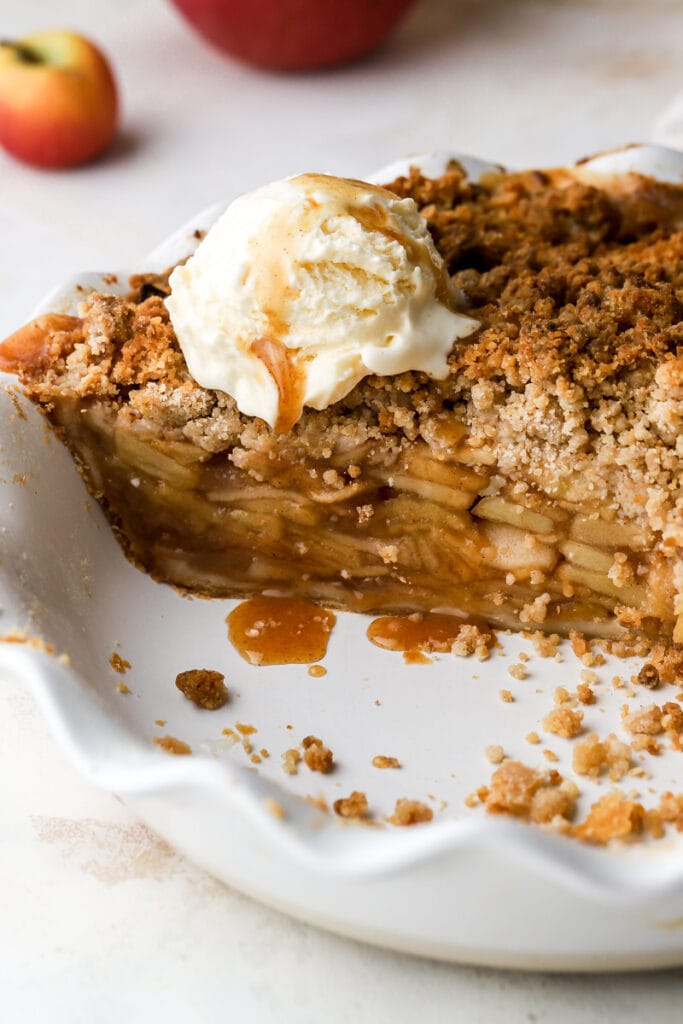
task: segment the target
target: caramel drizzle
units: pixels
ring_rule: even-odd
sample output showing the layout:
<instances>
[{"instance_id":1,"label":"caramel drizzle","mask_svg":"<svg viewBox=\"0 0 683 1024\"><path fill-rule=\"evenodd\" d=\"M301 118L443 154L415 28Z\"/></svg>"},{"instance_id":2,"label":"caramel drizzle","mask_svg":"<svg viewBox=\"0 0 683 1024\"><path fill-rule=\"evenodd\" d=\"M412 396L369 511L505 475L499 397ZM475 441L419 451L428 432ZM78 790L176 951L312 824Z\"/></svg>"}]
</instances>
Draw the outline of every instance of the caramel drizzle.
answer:
<instances>
[{"instance_id":1,"label":"caramel drizzle","mask_svg":"<svg viewBox=\"0 0 683 1024\"><path fill-rule=\"evenodd\" d=\"M271 338L258 338L251 344L251 351L264 365L275 383L279 398L278 412L274 427L275 432L279 434L287 433L299 419L303 410L305 387L305 376L296 359L297 351L291 350L279 340Z\"/></svg>"}]
</instances>

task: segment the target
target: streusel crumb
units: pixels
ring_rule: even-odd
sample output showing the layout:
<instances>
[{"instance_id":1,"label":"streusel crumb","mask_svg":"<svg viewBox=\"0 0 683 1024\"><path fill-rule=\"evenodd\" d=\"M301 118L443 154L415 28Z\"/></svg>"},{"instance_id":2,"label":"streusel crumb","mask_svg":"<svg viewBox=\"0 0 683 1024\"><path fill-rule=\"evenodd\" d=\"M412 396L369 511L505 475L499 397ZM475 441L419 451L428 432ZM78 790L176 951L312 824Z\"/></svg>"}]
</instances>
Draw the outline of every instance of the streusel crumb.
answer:
<instances>
[{"instance_id":1,"label":"streusel crumb","mask_svg":"<svg viewBox=\"0 0 683 1024\"><path fill-rule=\"evenodd\" d=\"M172 736L169 735L161 737L154 737L153 742L168 753L176 755L188 755L192 754L192 749L189 744Z\"/></svg>"},{"instance_id":2,"label":"streusel crumb","mask_svg":"<svg viewBox=\"0 0 683 1024\"><path fill-rule=\"evenodd\" d=\"M565 738L575 738L582 730L583 712L576 711L566 705L562 705L551 710L544 718L542 723L544 730Z\"/></svg>"},{"instance_id":3,"label":"streusel crumb","mask_svg":"<svg viewBox=\"0 0 683 1024\"><path fill-rule=\"evenodd\" d=\"M388 820L392 824L398 826L411 826L416 824L428 822L433 819L433 812L431 808L422 802L405 798L399 798L396 802L393 814Z\"/></svg>"},{"instance_id":4,"label":"streusel crumb","mask_svg":"<svg viewBox=\"0 0 683 1024\"><path fill-rule=\"evenodd\" d=\"M615 734L611 734L602 742L597 734L592 733L581 740L577 741L573 748L573 770L580 775L585 775L597 778L603 771L607 771L611 780L615 782L623 778L631 767L631 748L626 744L618 740Z\"/></svg>"},{"instance_id":5,"label":"streusel crumb","mask_svg":"<svg viewBox=\"0 0 683 1024\"><path fill-rule=\"evenodd\" d=\"M629 798L616 789L592 804L586 819L574 828L573 833L575 837L586 842L598 845L604 845L614 840L629 840L641 833L645 819L645 811L642 804Z\"/></svg>"},{"instance_id":6,"label":"streusel crumb","mask_svg":"<svg viewBox=\"0 0 683 1024\"><path fill-rule=\"evenodd\" d=\"M540 823L551 823L556 816L568 820L573 816L578 790L575 784L562 779L557 772L541 772L515 760L509 760L493 773L488 794L485 801L487 812L506 814Z\"/></svg>"},{"instance_id":7,"label":"streusel crumb","mask_svg":"<svg viewBox=\"0 0 683 1024\"><path fill-rule=\"evenodd\" d=\"M228 700L229 694L224 682L225 676L217 671L205 669L191 669L178 674L175 681L176 686L184 696L198 707L209 710L217 710L224 706Z\"/></svg>"},{"instance_id":8,"label":"streusel crumb","mask_svg":"<svg viewBox=\"0 0 683 1024\"><path fill-rule=\"evenodd\" d=\"M333 809L336 814L342 817L349 818L361 818L366 816L368 812L368 800L364 792L354 790L348 797L337 799L333 804Z\"/></svg>"},{"instance_id":9,"label":"streusel crumb","mask_svg":"<svg viewBox=\"0 0 683 1024\"><path fill-rule=\"evenodd\" d=\"M382 769L397 769L401 767L399 760L396 757L383 755L375 755L372 759L372 765L377 768Z\"/></svg>"},{"instance_id":10,"label":"streusel crumb","mask_svg":"<svg viewBox=\"0 0 683 1024\"><path fill-rule=\"evenodd\" d=\"M302 741L302 745L304 749L303 759L308 768L312 771L320 772L326 774L330 772L334 765L334 760L332 751L323 744L322 740L314 736L307 736Z\"/></svg>"}]
</instances>

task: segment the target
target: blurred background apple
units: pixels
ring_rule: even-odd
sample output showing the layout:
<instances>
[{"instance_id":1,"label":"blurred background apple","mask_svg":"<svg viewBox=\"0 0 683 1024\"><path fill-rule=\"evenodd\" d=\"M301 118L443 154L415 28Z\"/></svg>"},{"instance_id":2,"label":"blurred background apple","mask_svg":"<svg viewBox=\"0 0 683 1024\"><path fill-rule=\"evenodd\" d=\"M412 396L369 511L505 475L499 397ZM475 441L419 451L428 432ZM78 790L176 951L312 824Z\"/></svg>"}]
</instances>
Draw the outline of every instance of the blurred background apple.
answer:
<instances>
[{"instance_id":1,"label":"blurred background apple","mask_svg":"<svg viewBox=\"0 0 683 1024\"><path fill-rule=\"evenodd\" d=\"M108 146L116 131L118 118L118 104L115 80L107 59L96 45L79 34L64 30L55 30L35 34L17 41L0 41L0 144L17 159L29 164L45 168L60 168L85 162L97 156Z\"/></svg>"},{"instance_id":2,"label":"blurred background apple","mask_svg":"<svg viewBox=\"0 0 683 1024\"><path fill-rule=\"evenodd\" d=\"M350 61L378 45L416 0L280 0L171 0L192 26L211 43L243 61L271 70L302 70L335 65Z\"/></svg>"}]
</instances>

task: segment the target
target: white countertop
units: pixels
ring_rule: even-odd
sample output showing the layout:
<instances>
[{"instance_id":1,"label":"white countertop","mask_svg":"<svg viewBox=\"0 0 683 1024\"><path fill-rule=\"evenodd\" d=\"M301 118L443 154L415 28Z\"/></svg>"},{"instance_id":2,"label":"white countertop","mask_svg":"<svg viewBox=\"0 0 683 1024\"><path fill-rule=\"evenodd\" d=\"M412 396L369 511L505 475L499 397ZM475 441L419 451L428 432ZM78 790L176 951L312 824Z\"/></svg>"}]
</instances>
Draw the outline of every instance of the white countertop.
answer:
<instances>
[{"instance_id":1,"label":"white countertop","mask_svg":"<svg viewBox=\"0 0 683 1024\"><path fill-rule=\"evenodd\" d=\"M515 0L426 0L373 60L327 74L282 77L252 72L202 46L162 0L61 0L58 15L51 0L0 1L3 36L12 37L60 23L96 37L110 53L122 85L125 119L121 137L111 157L84 169L53 174L33 171L0 157L0 336L19 324L46 290L73 271L130 264L201 206L286 174L313 169L360 175L403 154L448 146L515 165L558 163L615 145L652 138L657 120L683 84L680 71L683 8L672 0ZM361 946L289 920L214 881L172 852L114 798L85 786L56 748L30 696L5 682L0 687L0 1015L1 1024L42 1020L55 1024L212 1021L235 1015L250 1024L401 1021L550 1022L672 1021L681 991L681 973L587 978L523 975L431 963Z\"/></svg>"}]
</instances>

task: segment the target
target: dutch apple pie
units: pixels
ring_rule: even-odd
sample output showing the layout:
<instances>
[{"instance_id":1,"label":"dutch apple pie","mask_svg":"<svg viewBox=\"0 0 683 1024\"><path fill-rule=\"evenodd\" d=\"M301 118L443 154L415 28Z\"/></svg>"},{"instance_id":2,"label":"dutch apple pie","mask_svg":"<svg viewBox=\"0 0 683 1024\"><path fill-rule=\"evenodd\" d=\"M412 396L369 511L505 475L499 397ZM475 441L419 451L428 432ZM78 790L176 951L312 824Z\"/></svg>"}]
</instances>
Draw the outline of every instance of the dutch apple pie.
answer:
<instances>
[{"instance_id":1,"label":"dutch apple pie","mask_svg":"<svg viewBox=\"0 0 683 1024\"><path fill-rule=\"evenodd\" d=\"M325 410L306 408L293 426L279 433L262 419L241 414L229 394L200 386L190 374L168 315L168 274L134 276L127 295L89 294L76 317L48 315L20 330L0 347L0 366L18 376L28 396L40 405L73 454L89 489L99 499L130 558L160 580L206 595L236 596L266 591L297 594L337 607L363 611L451 610L483 617L493 625L614 636L628 630L683 642L683 433L683 188L632 174L594 184L569 171L491 174L473 185L455 163L436 180L413 173L386 186L399 196L414 198L457 289L460 311L479 322L475 332L454 342L443 381L419 372L367 376Z\"/></svg>"}]
</instances>

